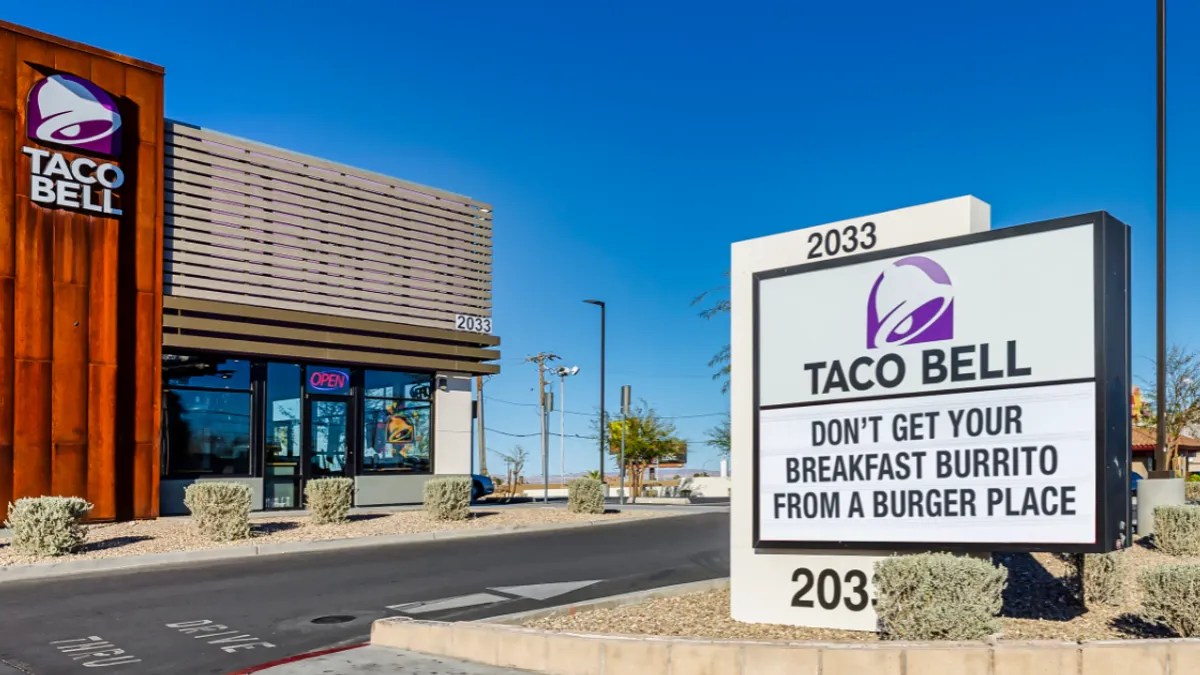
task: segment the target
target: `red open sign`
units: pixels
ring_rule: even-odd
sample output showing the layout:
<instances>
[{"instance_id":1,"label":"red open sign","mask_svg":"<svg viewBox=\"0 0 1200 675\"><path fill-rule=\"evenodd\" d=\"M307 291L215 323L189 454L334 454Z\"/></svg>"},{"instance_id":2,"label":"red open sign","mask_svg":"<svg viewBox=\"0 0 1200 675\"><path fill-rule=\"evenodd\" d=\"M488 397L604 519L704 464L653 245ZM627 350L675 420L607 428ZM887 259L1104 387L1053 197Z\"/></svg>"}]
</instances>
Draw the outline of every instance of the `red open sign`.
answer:
<instances>
[{"instance_id":1,"label":"red open sign","mask_svg":"<svg viewBox=\"0 0 1200 675\"><path fill-rule=\"evenodd\" d=\"M309 383L312 388L319 391L334 391L343 389L348 386L349 375L346 371L336 370L322 370L311 372L309 379Z\"/></svg>"}]
</instances>

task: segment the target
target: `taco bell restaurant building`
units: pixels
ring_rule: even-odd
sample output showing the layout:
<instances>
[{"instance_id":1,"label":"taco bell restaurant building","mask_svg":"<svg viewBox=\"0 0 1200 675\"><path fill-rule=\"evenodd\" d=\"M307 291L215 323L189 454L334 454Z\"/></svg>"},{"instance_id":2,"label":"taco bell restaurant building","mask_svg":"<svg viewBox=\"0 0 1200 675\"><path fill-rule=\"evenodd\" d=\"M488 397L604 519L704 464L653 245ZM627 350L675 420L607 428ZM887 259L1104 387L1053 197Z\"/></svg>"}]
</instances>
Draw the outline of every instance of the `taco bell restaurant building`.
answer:
<instances>
[{"instance_id":1,"label":"taco bell restaurant building","mask_svg":"<svg viewBox=\"0 0 1200 675\"><path fill-rule=\"evenodd\" d=\"M359 506L420 502L424 483L433 475L468 475L472 469L472 401L475 376L498 373L499 339L491 334L492 207L467 197L233 137L163 117L164 69L151 64L0 21L0 520L14 498L48 495L82 496L94 504L92 520L118 520L184 513L183 490L195 481L235 481L252 486L256 509L300 508L305 481L328 476L352 477Z\"/></svg>"}]
</instances>

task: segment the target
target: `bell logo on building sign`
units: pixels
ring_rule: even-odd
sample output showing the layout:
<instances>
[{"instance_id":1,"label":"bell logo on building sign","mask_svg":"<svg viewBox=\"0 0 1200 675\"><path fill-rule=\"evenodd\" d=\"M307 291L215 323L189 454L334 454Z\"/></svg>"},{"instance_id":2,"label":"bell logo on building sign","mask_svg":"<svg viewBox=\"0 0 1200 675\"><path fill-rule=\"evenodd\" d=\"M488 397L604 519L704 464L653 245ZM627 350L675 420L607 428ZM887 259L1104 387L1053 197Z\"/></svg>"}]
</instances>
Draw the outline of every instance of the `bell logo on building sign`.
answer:
<instances>
[{"instance_id":1,"label":"bell logo on building sign","mask_svg":"<svg viewBox=\"0 0 1200 675\"><path fill-rule=\"evenodd\" d=\"M38 81L30 90L27 100L27 134L30 140L42 144L61 147L73 153L85 153L114 158L121 153L122 117L112 96L88 80L68 74L55 74ZM99 161L83 156L69 157L58 151L23 146L22 152L30 157L30 199L36 203L109 216L122 216L118 191L126 178L121 168L112 162Z\"/></svg>"},{"instance_id":2,"label":"bell logo on building sign","mask_svg":"<svg viewBox=\"0 0 1200 675\"><path fill-rule=\"evenodd\" d=\"M910 256L897 261L878 276L871 290L867 305L867 348L873 349L889 345L918 344L953 339L953 298L950 278L944 269L932 259L921 256Z\"/></svg>"},{"instance_id":3,"label":"bell logo on building sign","mask_svg":"<svg viewBox=\"0 0 1200 675\"><path fill-rule=\"evenodd\" d=\"M46 143L69 146L73 149L114 157L120 154L122 119L114 100L109 94L88 80L68 74L56 74L45 78L34 85L29 94L27 122L27 130L30 138Z\"/></svg>"}]
</instances>

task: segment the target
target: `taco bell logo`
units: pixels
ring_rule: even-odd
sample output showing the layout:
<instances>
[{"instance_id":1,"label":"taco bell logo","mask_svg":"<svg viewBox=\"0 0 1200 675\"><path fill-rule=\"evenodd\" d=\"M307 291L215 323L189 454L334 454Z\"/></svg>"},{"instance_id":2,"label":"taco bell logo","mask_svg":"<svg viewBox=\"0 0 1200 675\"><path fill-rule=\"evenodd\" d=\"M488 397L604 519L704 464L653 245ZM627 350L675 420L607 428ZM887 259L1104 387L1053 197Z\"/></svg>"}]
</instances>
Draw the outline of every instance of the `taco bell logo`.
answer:
<instances>
[{"instance_id":1,"label":"taco bell logo","mask_svg":"<svg viewBox=\"0 0 1200 675\"><path fill-rule=\"evenodd\" d=\"M951 280L945 270L932 259L921 256L910 256L897 261L878 276L872 288L867 303L867 348L874 349L889 345L902 345L935 342L953 338L953 300Z\"/></svg>"},{"instance_id":2,"label":"taco bell logo","mask_svg":"<svg viewBox=\"0 0 1200 675\"><path fill-rule=\"evenodd\" d=\"M109 94L88 80L68 74L54 74L38 82L28 93L27 133L30 138L45 143L69 146L74 149L110 156L119 155L121 148L121 117L114 100Z\"/></svg>"}]
</instances>

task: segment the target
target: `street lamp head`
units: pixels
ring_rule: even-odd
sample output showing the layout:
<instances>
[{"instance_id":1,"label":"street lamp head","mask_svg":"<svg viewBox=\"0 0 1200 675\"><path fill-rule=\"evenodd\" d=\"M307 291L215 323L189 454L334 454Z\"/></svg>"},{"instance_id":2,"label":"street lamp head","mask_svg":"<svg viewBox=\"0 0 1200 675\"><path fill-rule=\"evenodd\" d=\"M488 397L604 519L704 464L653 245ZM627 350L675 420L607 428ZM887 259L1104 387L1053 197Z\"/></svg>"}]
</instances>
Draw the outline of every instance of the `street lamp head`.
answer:
<instances>
[{"instance_id":1,"label":"street lamp head","mask_svg":"<svg viewBox=\"0 0 1200 675\"><path fill-rule=\"evenodd\" d=\"M575 375L579 373L580 369L578 366L574 366L570 368L569 374L571 375Z\"/></svg>"},{"instance_id":2,"label":"street lamp head","mask_svg":"<svg viewBox=\"0 0 1200 675\"><path fill-rule=\"evenodd\" d=\"M597 306L604 307L606 302L599 300L592 299L583 300L585 303L592 304Z\"/></svg>"}]
</instances>

